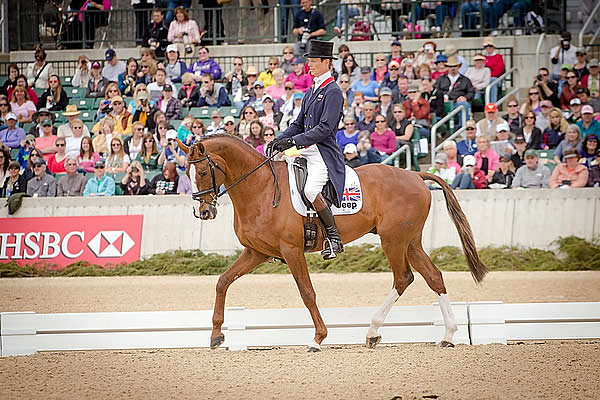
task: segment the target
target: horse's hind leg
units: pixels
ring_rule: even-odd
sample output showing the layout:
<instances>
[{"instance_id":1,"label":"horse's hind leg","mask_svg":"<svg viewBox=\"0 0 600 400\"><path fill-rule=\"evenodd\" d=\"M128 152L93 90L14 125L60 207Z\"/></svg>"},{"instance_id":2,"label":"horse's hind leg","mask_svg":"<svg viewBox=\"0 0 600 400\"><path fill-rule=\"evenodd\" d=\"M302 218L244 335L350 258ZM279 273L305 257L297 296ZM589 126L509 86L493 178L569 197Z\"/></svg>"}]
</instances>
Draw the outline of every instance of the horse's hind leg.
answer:
<instances>
[{"instance_id":1,"label":"horse's hind leg","mask_svg":"<svg viewBox=\"0 0 600 400\"><path fill-rule=\"evenodd\" d=\"M421 246L421 237L410 242L408 253L408 259L412 267L423 276L430 288L439 295L438 299L444 322L445 328L445 333L440 344L443 347L454 347L453 341L453 337L457 329L456 321L450 303L446 290L442 275L440 271L433 263Z\"/></svg>"},{"instance_id":2,"label":"horse's hind leg","mask_svg":"<svg viewBox=\"0 0 600 400\"><path fill-rule=\"evenodd\" d=\"M366 342L367 347L374 348L381 341L381 337L378 333L378 329L382 326L393 305L407 288L414 281L414 276L411 270L406 256L407 246L405 243L391 243L385 244L382 237L382 246L391 267L394 277L394 283L393 287L385 301L373 316L367 333Z\"/></svg>"},{"instance_id":3,"label":"horse's hind leg","mask_svg":"<svg viewBox=\"0 0 600 400\"><path fill-rule=\"evenodd\" d=\"M221 330L222 325L224 321L224 312L226 293L228 288L235 280L249 272L259 265L266 261L268 257L249 248L245 248L233 264L224 272L220 276L216 288L216 295L213 316L213 326L210 347L214 349L221 345L224 340L224 336Z\"/></svg>"}]
</instances>

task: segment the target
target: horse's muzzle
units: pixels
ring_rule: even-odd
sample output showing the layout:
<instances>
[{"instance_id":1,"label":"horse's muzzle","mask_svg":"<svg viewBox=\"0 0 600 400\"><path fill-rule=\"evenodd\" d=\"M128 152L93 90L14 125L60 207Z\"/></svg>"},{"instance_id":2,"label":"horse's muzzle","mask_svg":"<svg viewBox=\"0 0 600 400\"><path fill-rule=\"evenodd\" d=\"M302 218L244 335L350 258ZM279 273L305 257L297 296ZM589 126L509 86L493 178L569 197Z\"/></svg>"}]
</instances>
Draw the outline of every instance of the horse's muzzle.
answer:
<instances>
[{"instance_id":1,"label":"horse's muzzle","mask_svg":"<svg viewBox=\"0 0 600 400\"><path fill-rule=\"evenodd\" d=\"M204 220L211 220L216 218L217 214L217 209L215 206L207 204L201 204L198 208L194 207L194 216L197 218Z\"/></svg>"}]
</instances>

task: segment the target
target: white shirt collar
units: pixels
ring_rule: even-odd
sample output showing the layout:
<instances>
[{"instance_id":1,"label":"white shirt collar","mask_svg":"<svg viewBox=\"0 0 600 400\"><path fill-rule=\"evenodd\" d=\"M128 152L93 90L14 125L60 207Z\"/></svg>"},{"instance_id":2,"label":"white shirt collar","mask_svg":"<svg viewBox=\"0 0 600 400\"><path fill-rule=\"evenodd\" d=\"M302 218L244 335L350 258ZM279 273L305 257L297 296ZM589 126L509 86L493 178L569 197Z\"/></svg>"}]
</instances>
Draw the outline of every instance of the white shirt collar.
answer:
<instances>
[{"instance_id":1,"label":"white shirt collar","mask_svg":"<svg viewBox=\"0 0 600 400\"><path fill-rule=\"evenodd\" d=\"M332 72L328 71L327 72L318 77L315 77L314 80L314 90L316 91L324 81L331 77L331 73Z\"/></svg>"}]
</instances>

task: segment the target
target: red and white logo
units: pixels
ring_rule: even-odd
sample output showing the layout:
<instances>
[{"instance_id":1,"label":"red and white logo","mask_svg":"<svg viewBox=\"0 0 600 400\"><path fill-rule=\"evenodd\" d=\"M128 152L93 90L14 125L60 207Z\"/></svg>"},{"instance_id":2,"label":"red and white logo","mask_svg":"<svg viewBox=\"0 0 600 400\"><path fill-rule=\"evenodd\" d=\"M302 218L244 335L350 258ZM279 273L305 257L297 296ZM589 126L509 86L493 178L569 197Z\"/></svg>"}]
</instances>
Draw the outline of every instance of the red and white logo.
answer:
<instances>
[{"instance_id":1,"label":"red and white logo","mask_svg":"<svg viewBox=\"0 0 600 400\"><path fill-rule=\"evenodd\" d=\"M21 218L12 218L0 219L0 262L16 261L21 265L42 261L46 261L59 266L65 266L77 261L87 261L101 265L127 263L138 260L140 255L143 216L139 215L132 216L97 216L75 217Z\"/></svg>"}]
</instances>

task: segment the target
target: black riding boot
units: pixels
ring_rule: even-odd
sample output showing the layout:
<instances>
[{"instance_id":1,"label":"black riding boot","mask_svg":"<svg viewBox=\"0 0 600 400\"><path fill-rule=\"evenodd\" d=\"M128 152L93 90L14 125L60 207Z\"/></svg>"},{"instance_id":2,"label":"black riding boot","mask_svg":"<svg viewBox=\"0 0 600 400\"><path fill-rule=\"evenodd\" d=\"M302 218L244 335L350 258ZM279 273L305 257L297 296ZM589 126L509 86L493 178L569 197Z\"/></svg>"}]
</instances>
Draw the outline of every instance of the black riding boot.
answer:
<instances>
[{"instance_id":1,"label":"black riding boot","mask_svg":"<svg viewBox=\"0 0 600 400\"><path fill-rule=\"evenodd\" d=\"M336 258L337 253L343 252L343 244L335 223L334 217L330 207L327 204L321 194L319 194L313 203L313 205L320 219L325 227L325 232L324 248L321 253L324 259L328 260Z\"/></svg>"}]
</instances>

